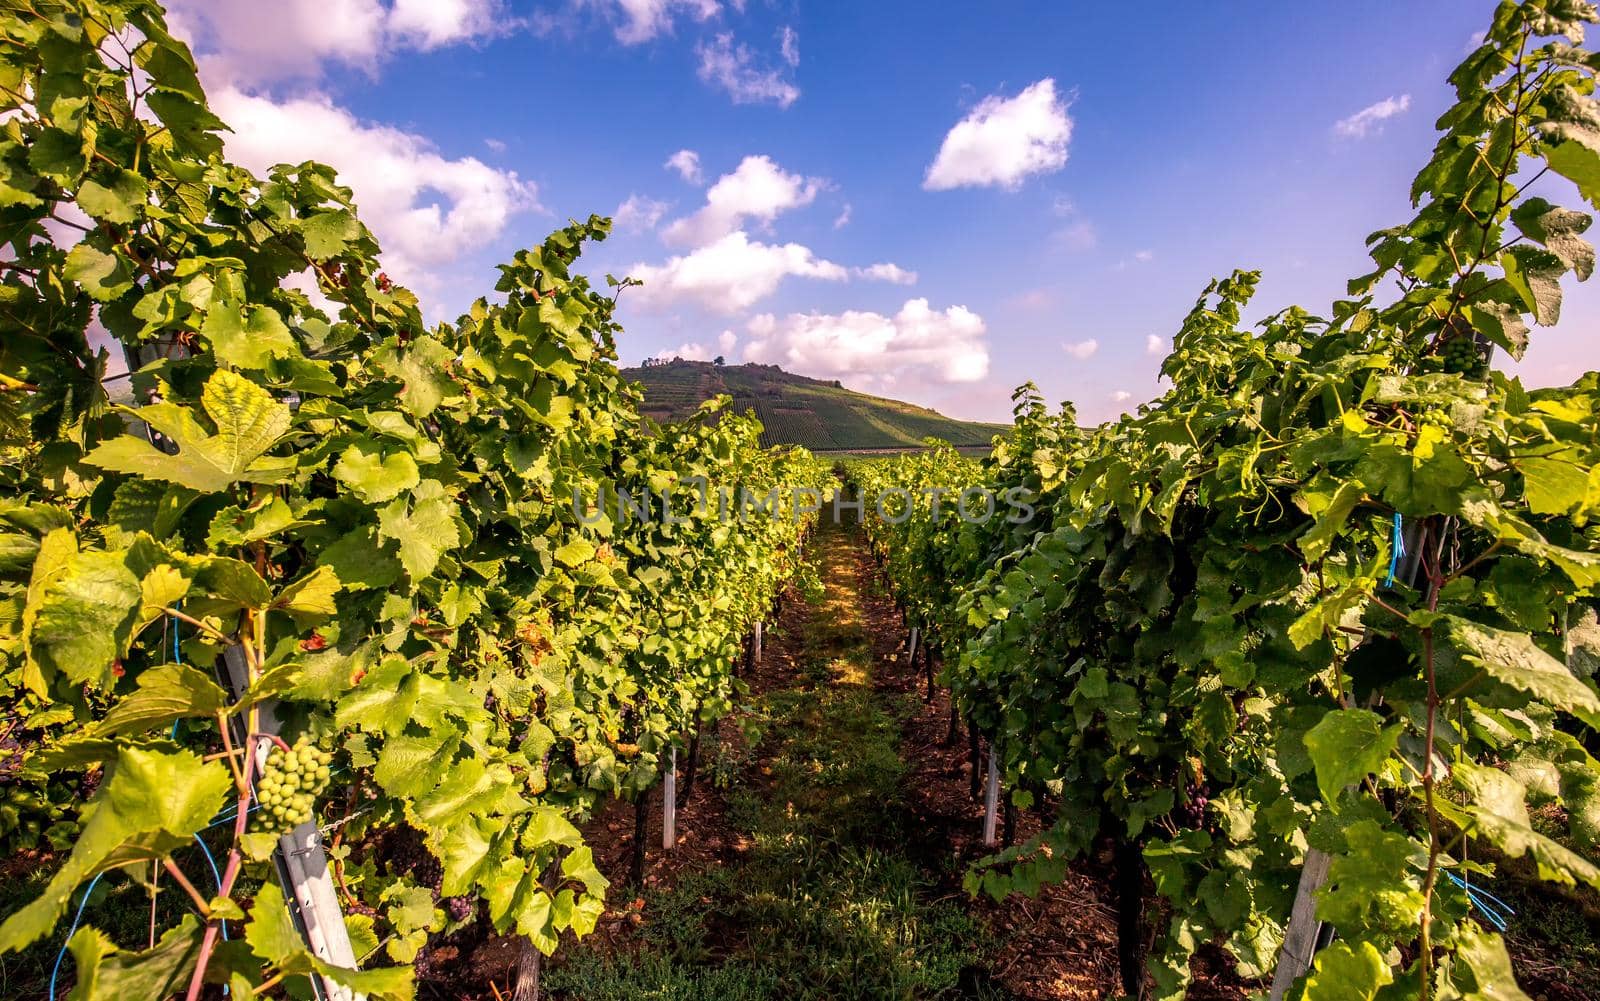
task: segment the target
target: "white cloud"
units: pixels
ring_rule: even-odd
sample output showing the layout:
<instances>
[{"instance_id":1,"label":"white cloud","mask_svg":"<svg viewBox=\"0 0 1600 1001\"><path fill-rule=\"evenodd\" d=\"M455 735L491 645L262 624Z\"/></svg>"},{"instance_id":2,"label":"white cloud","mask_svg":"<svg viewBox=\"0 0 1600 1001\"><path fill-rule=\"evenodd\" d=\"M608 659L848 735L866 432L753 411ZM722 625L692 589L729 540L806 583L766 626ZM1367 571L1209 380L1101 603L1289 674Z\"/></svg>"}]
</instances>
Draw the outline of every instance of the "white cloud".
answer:
<instances>
[{"instance_id":1,"label":"white cloud","mask_svg":"<svg viewBox=\"0 0 1600 1001\"><path fill-rule=\"evenodd\" d=\"M1139 263L1148 263L1153 260L1154 256L1153 251L1146 249L1142 249L1134 252L1133 256L1134 260Z\"/></svg>"},{"instance_id":2,"label":"white cloud","mask_svg":"<svg viewBox=\"0 0 1600 1001\"><path fill-rule=\"evenodd\" d=\"M798 244L770 245L750 240L743 231L735 231L687 254L672 257L660 265L635 264L628 272L645 283L637 292L637 300L658 309L683 301L694 302L709 310L725 314L736 313L774 292L785 277L794 276L838 281L848 279L848 271L840 265L817 257L810 249Z\"/></svg>"},{"instance_id":3,"label":"white cloud","mask_svg":"<svg viewBox=\"0 0 1600 1001\"><path fill-rule=\"evenodd\" d=\"M783 211L810 204L825 184L821 179L787 173L766 156L746 156L734 172L722 176L707 192L707 204L694 214L674 221L663 232L663 238L669 245L693 247L707 244L739 229L748 218L768 223Z\"/></svg>"},{"instance_id":4,"label":"white cloud","mask_svg":"<svg viewBox=\"0 0 1600 1001\"><path fill-rule=\"evenodd\" d=\"M704 183L704 176L700 165L698 153L688 149L681 149L670 156L663 166L677 172L686 182L698 185Z\"/></svg>"},{"instance_id":5,"label":"white cloud","mask_svg":"<svg viewBox=\"0 0 1600 1001\"><path fill-rule=\"evenodd\" d=\"M654 229L670 207L668 203L634 194L618 206L613 215L613 221L617 229L623 231L642 231Z\"/></svg>"},{"instance_id":6,"label":"white cloud","mask_svg":"<svg viewBox=\"0 0 1600 1001\"><path fill-rule=\"evenodd\" d=\"M686 360L699 361L712 361L712 353L705 345L699 342L685 342L666 354L670 356L675 356Z\"/></svg>"},{"instance_id":7,"label":"white cloud","mask_svg":"<svg viewBox=\"0 0 1600 1001\"><path fill-rule=\"evenodd\" d=\"M798 37L798 33L790 26L784 26L780 35L780 51L785 62L792 67L798 67L800 61Z\"/></svg>"},{"instance_id":8,"label":"white cloud","mask_svg":"<svg viewBox=\"0 0 1600 1001\"><path fill-rule=\"evenodd\" d=\"M847 202L833 222L833 228L837 230L842 228L850 222L852 213L852 205Z\"/></svg>"},{"instance_id":9,"label":"white cloud","mask_svg":"<svg viewBox=\"0 0 1600 1001\"><path fill-rule=\"evenodd\" d=\"M622 17L614 29L615 37L625 45L639 44L671 31L675 17L682 12L697 21L703 22L718 14L720 7L714 0L599 0L599 6L609 8Z\"/></svg>"},{"instance_id":10,"label":"white cloud","mask_svg":"<svg viewBox=\"0 0 1600 1001\"><path fill-rule=\"evenodd\" d=\"M1094 249L1098 243L1098 233L1094 224L1086 220L1079 220L1068 224L1055 231L1053 238L1071 251L1084 251Z\"/></svg>"},{"instance_id":11,"label":"white cloud","mask_svg":"<svg viewBox=\"0 0 1600 1001\"><path fill-rule=\"evenodd\" d=\"M504 141L493 138L486 138L484 142L487 148L496 153L502 153L506 151L507 145Z\"/></svg>"},{"instance_id":12,"label":"white cloud","mask_svg":"<svg viewBox=\"0 0 1600 1001\"><path fill-rule=\"evenodd\" d=\"M1028 175L1060 169L1067 162L1072 126L1065 101L1058 97L1054 80L1048 77L1029 86L1012 99L991 95L979 103L968 116L956 124L946 136L932 165L928 169L922 186L928 190L945 190L963 186L998 186L1014 190Z\"/></svg>"},{"instance_id":13,"label":"white cloud","mask_svg":"<svg viewBox=\"0 0 1600 1001\"><path fill-rule=\"evenodd\" d=\"M498 0L349 0L170 0L167 4L174 33L191 41L200 57L209 83L232 82L247 85L286 79L313 79L321 75L327 63L341 63L373 73L386 56L403 49L425 51L499 33L513 25Z\"/></svg>"},{"instance_id":14,"label":"white cloud","mask_svg":"<svg viewBox=\"0 0 1600 1001\"><path fill-rule=\"evenodd\" d=\"M699 60L698 74L702 80L726 90L735 104L772 102L786 109L800 97L800 90L780 70L760 68L756 64L756 56L746 45L734 43L732 33L721 33L709 44L701 43L696 46L696 54Z\"/></svg>"},{"instance_id":15,"label":"white cloud","mask_svg":"<svg viewBox=\"0 0 1600 1001\"><path fill-rule=\"evenodd\" d=\"M859 383L884 385L904 382L969 383L983 379L988 374L989 360L984 319L964 306L952 306L942 311L932 310L924 297L908 300L893 318L876 312L848 311L840 314L792 313L780 320L768 313L755 316L748 325L750 339L742 354L747 361L780 364L787 369L821 377L850 378Z\"/></svg>"},{"instance_id":16,"label":"white cloud","mask_svg":"<svg viewBox=\"0 0 1600 1001\"><path fill-rule=\"evenodd\" d=\"M1146 336L1145 343L1145 354L1153 356L1161 355L1165 355L1167 351L1167 340L1160 336L1151 334Z\"/></svg>"},{"instance_id":17,"label":"white cloud","mask_svg":"<svg viewBox=\"0 0 1600 1001\"><path fill-rule=\"evenodd\" d=\"M1096 354L1099 348L1099 341L1091 338L1082 341L1064 344L1063 347L1066 353L1077 360L1086 360Z\"/></svg>"},{"instance_id":18,"label":"white cloud","mask_svg":"<svg viewBox=\"0 0 1600 1001\"><path fill-rule=\"evenodd\" d=\"M1369 106L1335 123L1334 130L1338 135L1348 138L1362 138L1368 135L1382 130L1382 123L1388 119L1403 113L1409 109L1411 99L1409 94L1403 94L1398 97L1390 97Z\"/></svg>"},{"instance_id":19,"label":"white cloud","mask_svg":"<svg viewBox=\"0 0 1600 1001\"><path fill-rule=\"evenodd\" d=\"M493 168L473 157L447 159L424 137L389 126L363 122L322 95L312 95L279 102L226 87L211 93L211 107L235 129L225 137L229 158L261 174L274 164L316 160L338 166L340 182L352 187L361 217L381 242L385 267L396 280L427 292L432 271L478 249L502 233L513 215L539 208L535 184L521 180L515 172Z\"/></svg>"},{"instance_id":20,"label":"white cloud","mask_svg":"<svg viewBox=\"0 0 1600 1001\"><path fill-rule=\"evenodd\" d=\"M1132 393L1125 390L1117 390L1110 394L1110 398L1115 402L1122 403L1132 399Z\"/></svg>"},{"instance_id":21,"label":"white cloud","mask_svg":"<svg viewBox=\"0 0 1600 1001\"><path fill-rule=\"evenodd\" d=\"M885 262L852 269L855 276L871 280L883 281L893 284L913 285L919 280L917 272L905 269L893 263Z\"/></svg>"},{"instance_id":22,"label":"white cloud","mask_svg":"<svg viewBox=\"0 0 1600 1001\"><path fill-rule=\"evenodd\" d=\"M738 340L737 335L731 330L725 330L718 336L718 346L724 353L731 352Z\"/></svg>"}]
</instances>

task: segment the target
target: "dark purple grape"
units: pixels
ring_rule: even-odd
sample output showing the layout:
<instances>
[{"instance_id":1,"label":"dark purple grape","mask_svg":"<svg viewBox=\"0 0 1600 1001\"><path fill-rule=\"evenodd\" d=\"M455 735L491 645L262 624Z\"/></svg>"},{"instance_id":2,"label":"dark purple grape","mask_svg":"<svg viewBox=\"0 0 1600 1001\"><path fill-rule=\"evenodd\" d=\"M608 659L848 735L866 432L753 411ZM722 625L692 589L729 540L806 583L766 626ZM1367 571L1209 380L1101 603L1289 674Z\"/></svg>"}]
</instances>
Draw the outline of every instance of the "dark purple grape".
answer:
<instances>
[{"instance_id":1,"label":"dark purple grape","mask_svg":"<svg viewBox=\"0 0 1600 1001\"><path fill-rule=\"evenodd\" d=\"M467 920L474 912L475 908L471 898L463 896L448 897L444 902L447 913L452 921L459 922Z\"/></svg>"}]
</instances>

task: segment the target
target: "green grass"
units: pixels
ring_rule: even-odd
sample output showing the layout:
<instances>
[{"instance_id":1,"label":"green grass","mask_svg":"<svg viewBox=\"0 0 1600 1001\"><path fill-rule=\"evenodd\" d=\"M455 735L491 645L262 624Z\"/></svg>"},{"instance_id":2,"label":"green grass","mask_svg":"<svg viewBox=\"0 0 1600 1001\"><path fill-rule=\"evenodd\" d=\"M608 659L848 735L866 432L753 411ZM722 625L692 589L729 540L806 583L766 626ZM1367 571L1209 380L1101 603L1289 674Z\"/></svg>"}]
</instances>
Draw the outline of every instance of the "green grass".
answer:
<instances>
[{"instance_id":1,"label":"green grass","mask_svg":"<svg viewBox=\"0 0 1600 1001\"><path fill-rule=\"evenodd\" d=\"M698 362L681 363L624 370L623 375L644 384L646 410L678 420L691 414L699 403L715 394L731 394L736 411L754 410L764 424L763 444L799 444L815 451L916 448L929 436L965 447L987 446L1003 426L956 420L912 404L866 395L770 366L754 365L719 366Z\"/></svg>"},{"instance_id":2,"label":"green grass","mask_svg":"<svg viewBox=\"0 0 1600 1001\"><path fill-rule=\"evenodd\" d=\"M831 527L819 538L828 590L805 624L800 678L795 686L766 693L753 707L764 766L728 792L728 820L750 844L737 864L686 876L672 889L645 892L645 921L636 951L607 954L580 944L547 978L552 991L572 1001L632 998L782 999L883 1001L987 996L971 982L995 943L957 898L945 898L926 860L907 856L910 815L900 786L906 766L897 752L907 697L880 693L872 688L872 652L863 624L853 568L845 561L845 529Z\"/></svg>"}]
</instances>

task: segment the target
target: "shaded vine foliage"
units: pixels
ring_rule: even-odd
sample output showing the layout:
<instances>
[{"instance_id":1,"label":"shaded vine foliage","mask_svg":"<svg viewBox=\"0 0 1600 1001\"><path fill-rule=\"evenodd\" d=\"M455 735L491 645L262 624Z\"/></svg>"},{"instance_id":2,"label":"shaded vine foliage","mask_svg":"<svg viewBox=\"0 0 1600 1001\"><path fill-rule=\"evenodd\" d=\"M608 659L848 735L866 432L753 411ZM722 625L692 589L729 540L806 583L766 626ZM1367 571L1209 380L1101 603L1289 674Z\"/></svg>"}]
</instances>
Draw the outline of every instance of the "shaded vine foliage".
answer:
<instances>
[{"instance_id":1,"label":"shaded vine foliage","mask_svg":"<svg viewBox=\"0 0 1600 1001\"><path fill-rule=\"evenodd\" d=\"M50 936L84 882L114 868L146 881L158 871L192 895L193 911L140 952L87 925L71 939L79 998L158 998L223 982L238 996L316 973L374 998L411 996L413 961L430 934L486 914L496 931L517 931L544 952L595 927L607 886L574 824L604 799L653 785L668 746L732 708L739 642L801 565L807 513L789 508L733 518L697 501L698 484L735 491L820 483L828 471L803 451L759 448L760 424L713 400L687 423L660 427L639 416L640 391L617 374L615 300L572 269L585 242L606 238L608 220L574 222L501 267L497 301L480 299L454 323L427 326L414 296L378 269L379 248L331 167L306 162L258 176L227 162L190 53L149 0L40 0L0 8L0 726L0 836L10 848L48 841L64 858L38 898L0 922L0 952ZM387 956L375 969L336 969L307 951L269 874L277 830L253 813L267 702L309 764L334 776L316 813L338 831L330 850L358 957ZM222 833L226 862L215 887L184 868L182 851L205 830ZM127 402L107 399L108 340L137 359ZM623 517L607 499L671 491L670 517ZM226 656L242 664L247 691L236 700L211 667ZM327 777L293 787L293 817ZM238 888L267 880L251 901Z\"/></svg>"},{"instance_id":2,"label":"shaded vine foliage","mask_svg":"<svg viewBox=\"0 0 1600 1001\"><path fill-rule=\"evenodd\" d=\"M1066 413L1040 448L1040 416L1024 404L1015 429L980 463L945 452L856 468L865 486L960 488L1027 477L1043 496L1031 530L969 526L920 502L905 523L869 522L897 587L948 652L944 675L965 714L995 743L1013 799L1024 803L1041 788L1061 797L1057 824L1034 841L985 860L968 875L973 892L1034 892L1101 836L1138 844L1170 919L1147 966L1160 997L1183 996L1190 957L1205 942L1221 942L1245 977L1273 976L1303 861L1312 849L1332 858L1315 907L1338 933L1291 995L1308 998L1520 998L1504 941L1473 909L1466 888L1508 858L1529 858L1540 880L1599 887L1600 798L1597 593L1600 577L1600 375L1591 372L1567 387L1532 390L1486 364L1491 350L1521 357L1533 325L1558 322L1563 278L1591 276L1590 215L1548 200L1570 190L1600 206L1600 58L1580 46L1594 6L1565 0L1500 4L1483 41L1450 77L1458 102L1439 119L1440 141L1412 187L1415 218L1368 240L1374 264L1323 317L1296 307L1242 328L1258 275L1242 271L1210 284L1184 321L1161 371L1173 388L1131 416L1081 432Z\"/></svg>"}]
</instances>

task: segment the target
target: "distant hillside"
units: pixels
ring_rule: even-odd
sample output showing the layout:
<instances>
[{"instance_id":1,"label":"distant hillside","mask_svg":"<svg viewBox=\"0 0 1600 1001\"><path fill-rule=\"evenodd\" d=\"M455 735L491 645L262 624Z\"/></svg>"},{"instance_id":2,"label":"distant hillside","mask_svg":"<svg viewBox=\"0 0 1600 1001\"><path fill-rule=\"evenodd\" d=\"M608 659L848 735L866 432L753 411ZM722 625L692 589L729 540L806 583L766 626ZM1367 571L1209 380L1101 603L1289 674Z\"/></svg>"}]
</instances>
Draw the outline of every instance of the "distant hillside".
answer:
<instances>
[{"instance_id":1,"label":"distant hillside","mask_svg":"<svg viewBox=\"0 0 1600 1001\"><path fill-rule=\"evenodd\" d=\"M702 401L723 393L732 396L737 413L753 409L764 425L763 444L798 444L814 451L883 450L917 447L926 437L935 437L960 447L986 446L1004 426L951 419L924 407L854 392L837 384L786 372L775 366L751 364L721 367L707 362L677 361L623 370L624 377L643 383L646 396L643 411L656 420L680 419L691 414Z\"/></svg>"}]
</instances>

